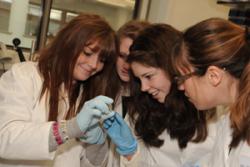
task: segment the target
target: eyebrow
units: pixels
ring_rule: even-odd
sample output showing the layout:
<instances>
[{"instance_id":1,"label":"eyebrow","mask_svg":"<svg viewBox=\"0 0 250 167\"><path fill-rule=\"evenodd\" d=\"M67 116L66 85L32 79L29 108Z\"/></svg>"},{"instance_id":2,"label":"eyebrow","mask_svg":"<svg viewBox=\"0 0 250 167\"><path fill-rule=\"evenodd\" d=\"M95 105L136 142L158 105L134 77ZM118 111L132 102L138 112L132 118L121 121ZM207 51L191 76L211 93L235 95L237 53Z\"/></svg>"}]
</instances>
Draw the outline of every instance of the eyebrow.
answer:
<instances>
[{"instance_id":1,"label":"eyebrow","mask_svg":"<svg viewBox=\"0 0 250 167\"><path fill-rule=\"evenodd\" d=\"M143 77L147 76L148 75L154 74L156 72L152 71L148 71L150 72L147 72L141 75Z\"/></svg>"},{"instance_id":2,"label":"eyebrow","mask_svg":"<svg viewBox=\"0 0 250 167\"><path fill-rule=\"evenodd\" d=\"M124 52L120 52L120 55L125 56L127 56L130 55Z\"/></svg>"},{"instance_id":3,"label":"eyebrow","mask_svg":"<svg viewBox=\"0 0 250 167\"><path fill-rule=\"evenodd\" d=\"M94 47L90 47L92 46L92 43L90 43L84 46L88 48L93 52L97 52L101 49L99 45L99 44L94 45Z\"/></svg>"}]
</instances>

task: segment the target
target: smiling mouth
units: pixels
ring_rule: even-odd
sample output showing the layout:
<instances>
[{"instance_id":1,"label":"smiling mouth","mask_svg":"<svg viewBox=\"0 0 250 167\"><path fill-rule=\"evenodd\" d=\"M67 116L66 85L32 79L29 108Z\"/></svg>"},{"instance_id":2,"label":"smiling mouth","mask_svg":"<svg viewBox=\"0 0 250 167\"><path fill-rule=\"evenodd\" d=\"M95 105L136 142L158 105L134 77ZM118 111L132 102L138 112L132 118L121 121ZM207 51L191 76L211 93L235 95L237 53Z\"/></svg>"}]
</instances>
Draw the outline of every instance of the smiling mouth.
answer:
<instances>
[{"instance_id":1,"label":"smiling mouth","mask_svg":"<svg viewBox=\"0 0 250 167\"><path fill-rule=\"evenodd\" d=\"M89 70L84 67L80 65L80 68L84 71L88 73L91 73L92 71L93 70Z\"/></svg>"},{"instance_id":2,"label":"smiling mouth","mask_svg":"<svg viewBox=\"0 0 250 167\"><path fill-rule=\"evenodd\" d=\"M192 99L190 97L186 96L189 102L193 103Z\"/></svg>"},{"instance_id":3,"label":"smiling mouth","mask_svg":"<svg viewBox=\"0 0 250 167\"><path fill-rule=\"evenodd\" d=\"M191 98L185 93L184 95L189 99Z\"/></svg>"},{"instance_id":4,"label":"smiling mouth","mask_svg":"<svg viewBox=\"0 0 250 167\"><path fill-rule=\"evenodd\" d=\"M121 72L126 75L128 75L128 71L126 70L122 70Z\"/></svg>"},{"instance_id":5,"label":"smiling mouth","mask_svg":"<svg viewBox=\"0 0 250 167\"><path fill-rule=\"evenodd\" d=\"M152 97L155 98L156 98L156 97L159 93L159 91L154 91L156 92L151 93Z\"/></svg>"}]
</instances>

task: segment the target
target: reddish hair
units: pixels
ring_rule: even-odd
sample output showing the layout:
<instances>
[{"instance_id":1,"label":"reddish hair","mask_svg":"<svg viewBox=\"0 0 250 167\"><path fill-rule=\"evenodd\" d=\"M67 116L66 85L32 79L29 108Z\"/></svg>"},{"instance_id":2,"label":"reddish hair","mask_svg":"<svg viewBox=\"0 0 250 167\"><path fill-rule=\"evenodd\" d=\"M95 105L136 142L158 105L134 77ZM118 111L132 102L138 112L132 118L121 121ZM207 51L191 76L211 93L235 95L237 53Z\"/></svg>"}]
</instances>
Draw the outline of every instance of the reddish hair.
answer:
<instances>
[{"instance_id":1,"label":"reddish hair","mask_svg":"<svg viewBox=\"0 0 250 167\"><path fill-rule=\"evenodd\" d=\"M84 46L88 45L93 42L98 41L100 51L100 56L101 58L105 57L107 59L106 63L113 59L115 54L117 50L115 34L113 30L110 26L104 19L97 15L85 14L80 14L80 15L71 20L66 26L61 29L51 43L44 49L42 51L40 55L38 64L40 72L44 79L42 88L41 97L46 93L49 93L47 97L49 100L49 121L53 121L57 119L58 111L58 103L60 91L60 88L63 84L68 94L69 98L69 110L67 115L67 119L73 117L76 113L76 100L81 96L81 105L87 100L101 93L97 91L96 85L93 85L87 89L89 80L95 80L95 75L86 81L82 82L78 81L78 83L73 85L73 70L76 63L78 57L83 50ZM84 94L79 96L80 89L81 86L83 86ZM96 75L102 75L106 72L102 72ZM106 64L103 70L107 70ZM103 85L99 85L100 88Z\"/></svg>"}]
</instances>

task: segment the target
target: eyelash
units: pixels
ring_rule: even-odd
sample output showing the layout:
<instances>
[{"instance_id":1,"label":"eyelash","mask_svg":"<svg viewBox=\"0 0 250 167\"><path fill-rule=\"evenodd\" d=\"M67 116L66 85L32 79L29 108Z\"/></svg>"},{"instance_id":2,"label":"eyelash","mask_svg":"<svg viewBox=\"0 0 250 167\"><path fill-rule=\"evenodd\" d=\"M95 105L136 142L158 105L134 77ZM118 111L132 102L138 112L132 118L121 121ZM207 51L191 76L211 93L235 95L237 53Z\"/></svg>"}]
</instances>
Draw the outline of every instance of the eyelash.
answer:
<instances>
[{"instance_id":1,"label":"eyelash","mask_svg":"<svg viewBox=\"0 0 250 167\"><path fill-rule=\"evenodd\" d=\"M120 54L119 57L121 57L123 60L127 60L127 55Z\"/></svg>"},{"instance_id":2,"label":"eyelash","mask_svg":"<svg viewBox=\"0 0 250 167\"><path fill-rule=\"evenodd\" d=\"M85 51L84 49L83 51L84 55L88 56L88 57L92 55L93 53Z\"/></svg>"},{"instance_id":3,"label":"eyelash","mask_svg":"<svg viewBox=\"0 0 250 167\"><path fill-rule=\"evenodd\" d=\"M107 60L108 59L104 56L101 56L99 60L101 63L105 63ZM86 55L88 57L92 56L94 54L92 52L88 52L84 50L83 51L84 55Z\"/></svg>"},{"instance_id":4,"label":"eyelash","mask_svg":"<svg viewBox=\"0 0 250 167\"><path fill-rule=\"evenodd\" d=\"M145 76L145 78L150 80L151 79L153 75L152 74L150 75Z\"/></svg>"},{"instance_id":5,"label":"eyelash","mask_svg":"<svg viewBox=\"0 0 250 167\"><path fill-rule=\"evenodd\" d=\"M100 58L100 62L105 63L107 60L107 58L103 56L101 57Z\"/></svg>"}]
</instances>

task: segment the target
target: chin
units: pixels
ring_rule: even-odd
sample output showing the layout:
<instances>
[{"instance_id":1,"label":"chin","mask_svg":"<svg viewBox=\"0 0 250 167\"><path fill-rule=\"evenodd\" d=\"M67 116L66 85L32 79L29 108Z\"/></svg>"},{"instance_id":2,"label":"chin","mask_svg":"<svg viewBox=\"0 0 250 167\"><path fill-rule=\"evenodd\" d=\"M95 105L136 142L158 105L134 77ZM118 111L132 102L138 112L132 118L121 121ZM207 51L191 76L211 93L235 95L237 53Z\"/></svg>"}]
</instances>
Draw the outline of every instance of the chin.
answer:
<instances>
[{"instance_id":1,"label":"chin","mask_svg":"<svg viewBox=\"0 0 250 167\"><path fill-rule=\"evenodd\" d=\"M165 99L161 98L163 99L158 99L156 100L160 103L164 103L165 101Z\"/></svg>"},{"instance_id":2,"label":"chin","mask_svg":"<svg viewBox=\"0 0 250 167\"><path fill-rule=\"evenodd\" d=\"M129 82L130 79L128 78L130 77L120 76L120 79L124 82Z\"/></svg>"},{"instance_id":3,"label":"chin","mask_svg":"<svg viewBox=\"0 0 250 167\"><path fill-rule=\"evenodd\" d=\"M76 75L75 80L82 81L84 81L88 79L89 79L90 76L77 76Z\"/></svg>"},{"instance_id":4,"label":"chin","mask_svg":"<svg viewBox=\"0 0 250 167\"><path fill-rule=\"evenodd\" d=\"M209 107L198 105L196 105L194 104L197 110L205 110L212 109Z\"/></svg>"}]
</instances>

